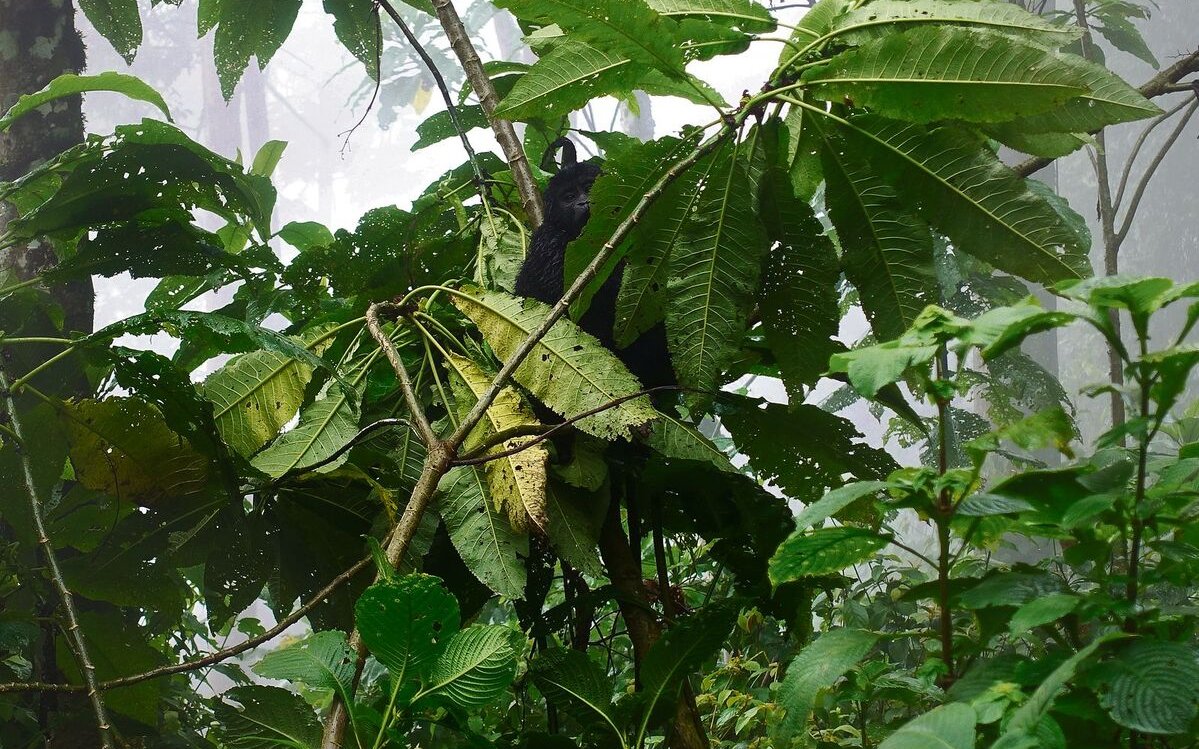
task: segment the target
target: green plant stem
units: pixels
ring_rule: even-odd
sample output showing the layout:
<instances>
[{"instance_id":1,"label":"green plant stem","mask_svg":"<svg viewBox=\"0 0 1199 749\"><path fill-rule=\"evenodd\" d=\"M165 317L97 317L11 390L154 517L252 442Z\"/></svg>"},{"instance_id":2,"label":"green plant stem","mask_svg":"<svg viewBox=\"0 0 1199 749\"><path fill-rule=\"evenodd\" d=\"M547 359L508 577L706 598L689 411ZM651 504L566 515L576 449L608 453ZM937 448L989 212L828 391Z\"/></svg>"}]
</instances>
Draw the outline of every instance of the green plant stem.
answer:
<instances>
[{"instance_id":1,"label":"green plant stem","mask_svg":"<svg viewBox=\"0 0 1199 749\"><path fill-rule=\"evenodd\" d=\"M84 684L95 715L101 748L111 749L114 745L105 701L96 676L96 671L70 590L67 585L45 524L42 503L33 474L32 458L29 449L22 449L20 457L24 483L27 494L36 540L46 560L48 570L54 586L61 600L67 621L66 636L77 659ZM3 393L8 417L13 431L21 443L25 443L21 421L7 374L0 369L0 389Z\"/></svg>"},{"instance_id":2,"label":"green plant stem","mask_svg":"<svg viewBox=\"0 0 1199 749\"><path fill-rule=\"evenodd\" d=\"M937 512L934 518L938 536L939 554L937 567L938 577L938 600L940 612L939 632L942 650L942 657L947 669L945 685L953 684L954 675L953 614L951 605L949 579L951 564L950 537L950 525L954 510L949 490L943 487L937 499ZM938 418L938 473L943 478L949 470L949 454L950 424L949 401L937 392L936 403ZM948 354L942 345L936 360L936 382L943 382L948 369Z\"/></svg>"},{"instance_id":3,"label":"green plant stem","mask_svg":"<svg viewBox=\"0 0 1199 749\"><path fill-rule=\"evenodd\" d=\"M15 337L13 338L0 338L0 345L23 344L53 344L70 345L74 343L72 339L49 337Z\"/></svg>"}]
</instances>

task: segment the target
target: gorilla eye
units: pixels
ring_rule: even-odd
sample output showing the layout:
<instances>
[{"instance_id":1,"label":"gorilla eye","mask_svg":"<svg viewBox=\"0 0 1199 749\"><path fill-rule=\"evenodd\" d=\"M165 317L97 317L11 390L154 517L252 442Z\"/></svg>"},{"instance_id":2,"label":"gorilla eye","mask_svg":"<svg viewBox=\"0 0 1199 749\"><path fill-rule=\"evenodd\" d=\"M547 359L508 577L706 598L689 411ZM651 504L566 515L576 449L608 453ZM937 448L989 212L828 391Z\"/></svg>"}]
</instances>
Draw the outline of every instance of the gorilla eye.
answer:
<instances>
[{"instance_id":1,"label":"gorilla eye","mask_svg":"<svg viewBox=\"0 0 1199 749\"><path fill-rule=\"evenodd\" d=\"M574 201L576 198L576 194L573 190L564 194L564 199L567 201Z\"/></svg>"}]
</instances>

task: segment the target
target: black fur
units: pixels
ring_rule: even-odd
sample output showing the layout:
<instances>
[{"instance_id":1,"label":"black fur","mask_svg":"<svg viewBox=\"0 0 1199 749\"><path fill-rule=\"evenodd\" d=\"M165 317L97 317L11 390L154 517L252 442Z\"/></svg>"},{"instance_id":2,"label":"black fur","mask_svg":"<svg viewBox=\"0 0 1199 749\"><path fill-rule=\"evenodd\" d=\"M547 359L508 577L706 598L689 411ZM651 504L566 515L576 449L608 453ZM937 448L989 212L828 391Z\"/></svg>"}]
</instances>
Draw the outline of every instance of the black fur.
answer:
<instances>
[{"instance_id":1,"label":"black fur","mask_svg":"<svg viewBox=\"0 0 1199 749\"><path fill-rule=\"evenodd\" d=\"M590 216L589 192L601 169L591 162L578 162L574 144L562 137L550 147L546 157L551 157L558 148L562 149L561 168L551 179L544 194L545 221L533 234L528 253L516 279L515 292L519 295L536 299L548 304L556 303L564 294L564 265L566 245L578 237ZM580 327L597 338L618 356L646 388L676 383L667 352L664 326L660 323L623 349L616 348L613 334L616 302L625 265L620 263L594 296L588 309L579 321Z\"/></svg>"}]
</instances>

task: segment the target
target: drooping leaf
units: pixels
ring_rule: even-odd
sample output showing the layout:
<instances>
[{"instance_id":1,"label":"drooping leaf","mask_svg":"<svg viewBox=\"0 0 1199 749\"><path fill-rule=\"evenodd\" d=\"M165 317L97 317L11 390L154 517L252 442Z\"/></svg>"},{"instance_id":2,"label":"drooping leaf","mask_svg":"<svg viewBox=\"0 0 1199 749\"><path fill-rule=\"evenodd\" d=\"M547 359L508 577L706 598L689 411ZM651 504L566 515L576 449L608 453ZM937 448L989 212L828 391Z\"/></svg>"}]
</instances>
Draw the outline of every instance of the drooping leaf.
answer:
<instances>
[{"instance_id":1,"label":"drooping leaf","mask_svg":"<svg viewBox=\"0 0 1199 749\"><path fill-rule=\"evenodd\" d=\"M514 372L514 379L557 412L569 418L593 409L609 405L619 398L637 393L642 387L618 359L594 339L567 320L558 320ZM550 308L536 301L516 298L504 293L468 288L464 295L454 295L454 304L478 326L491 348L502 361L507 360L533 329L545 319ZM585 432L610 440L627 436L629 430L657 417L647 398L640 397L580 420L576 425Z\"/></svg>"},{"instance_id":2,"label":"drooping leaf","mask_svg":"<svg viewBox=\"0 0 1199 749\"><path fill-rule=\"evenodd\" d=\"M526 582L525 566L521 558L528 555L528 537L513 530L505 515L496 512L487 496L486 481L481 469L473 466L461 466L447 472L440 485L437 506L455 548L470 571L482 582L494 591L509 598L518 599L523 596Z\"/></svg>"},{"instance_id":3,"label":"drooping leaf","mask_svg":"<svg viewBox=\"0 0 1199 749\"><path fill-rule=\"evenodd\" d=\"M264 68L289 35L299 12L302 0L257 0L247 3L240 0L206 0L210 7L206 22L202 21L200 30L201 36L215 25L214 56L222 92L226 100L230 100L252 57L256 59L260 68Z\"/></svg>"},{"instance_id":4,"label":"drooping leaf","mask_svg":"<svg viewBox=\"0 0 1199 749\"><path fill-rule=\"evenodd\" d=\"M787 711L776 728L775 738L785 745L806 729L810 715L820 691L830 687L873 649L878 638L876 634L856 629L840 629L826 632L802 650L789 664L778 694L778 703Z\"/></svg>"},{"instance_id":5,"label":"drooping leaf","mask_svg":"<svg viewBox=\"0 0 1199 749\"><path fill-rule=\"evenodd\" d=\"M897 191L884 181L846 145L843 139L817 121L811 121L805 127L818 134L827 188L825 199L844 252L843 261L846 275L858 290L864 310L877 337L886 340L897 338L911 325L924 307L937 300L937 285L933 262L933 240L927 225L920 217L907 211L899 201Z\"/></svg>"},{"instance_id":6,"label":"drooping leaf","mask_svg":"<svg viewBox=\"0 0 1199 749\"><path fill-rule=\"evenodd\" d=\"M663 16L678 19L699 19L716 24L726 25L748 33L763 33L773 31L777 24L767 8L751 0L647 0L649 6Z\"/></svg>"},{"instance_id":7,"label":"drooping leaf","mask_svg":"<svg viewBox=\"0 0 1199 749\"><path fill-rule=\"evenodd\" d=\"M826 369L829 356L841 347L836 340L840 318L836 285L839 274L839 264L832 244L808 203L797 196L785 162L784 144L777 141L783 134L763 128L763 138L768 140L767 169L762 183L760 212L770 240L775 243L763 260L762 277L757 300L767 341L777 361L789 393L795 401L802 400L804 386L813 384Z\"/></svg>"},{"instance_id":8,"label":"drooping leaf","mask_svg":"<svg viewBox=\"0 0 1199 749\"><path fill-rule=\"evenodd\" d=\"M172 119L168 106L159 92L136 76L110 71L105 71L95 75L82 75L67 73L57 77L38 92L22 95L17 101L0 119L0 131L7 130L15 120L27 113L47 103L63 97L90 92L103 91L120 93L132 99L148 103L158 108L168 120ZM133 14L137 17L135 0L128 0L134 9ZM137 28L140 34L140 17Z\"/></svg>"},{"instance_id":9,"label":"drooping leaf","mask_svg":"<svg viewBox=\"0 0 1199 749\"><path fill-rule=\"evenodd\" d=\"M1041 113L1088 92L1085 78L1076 69L1061 65L1057 55L1041 46L998 33L950 26L922 26L899 33L890 34L833 57L826 66L815 67L803 75L812 94L828 101L848 100L891 118L926 123L948 118L975 122L1001 122Z\"/></svg>"},{"instance_id":10,"label":"drooping leaf","mask_svg":"<svg viewBox=\"0 0 1199 749\"><path fill-rule=\"evenodd\" d=\"M143 30L137 0L80 0L80 8L98 32L111 43L127 64L131 64L142 41Z\"/></svg>"},{"instance_id":11,"label":"drooping leaf","mask_svg":"<svg viewBox=\"0 0 1199 749\"><path fill-rule=\"evenodd\" d=\"M365 66L368 75L375 80L379 79L378 58L380 51L378 47L378 16L372 0L323 0L324 10L334 17L334 31L342 45Z\"/></svg>"},{"instance_id":12,"label":"drooping leaf","mask_svg":"<svg viewBox=\"0 0 1199 749\"><path fill-rule=\"evenodd\" d=\"M958 247L999 269L1035 282L1049 283L1090 274L1087 239L1078 235L1049 202L1036 194L972 135L951 125L930 129L868 115L831 119L850 144L870 160L871 166L893 185L905 185L900 199L912 201L925 218L947 234Z\"/></svg>"},{"instance_id":13,"label":"drooping leaf","mask_svg":"<svg viewBox=\"0 0 1199 749\"><path fill-rule=\"evenodd\" d=\"M719 376L734 354L745 331L748 314L761 270L761 259L768 246L764 229L754 211L753 191L744 165L737 155L737 149L725 147L703 189L696 206L670 255L669 303L666 316L667 337L672 360L681 385L703 392L712 392L720 385Z\"/></svg>"},{"instance_id":14,"label":"drooping leaf","mask_svg":"<svg viewBox=\"0 0 1199 749\"><path fill-rule=\"evenodd\" d=\"M525 533L535 527L544 533L548 525L546 492L548 452L544 443L525 446L530 437L510 439L491 451L500 452L526 447L519 452L489 461L483 465L490 495L496 510L506 513L509 522L515 530ZM509 387L502 390L485 413L484 418L464 443L468 450L490 436L513 427L534 426L538 423L531 411L514 389ZM494 375L485 371L468 359L452 355L445 360L457 376L451 380L459 413L466 414L489 387Z\"/></svg>"}]
</instances>

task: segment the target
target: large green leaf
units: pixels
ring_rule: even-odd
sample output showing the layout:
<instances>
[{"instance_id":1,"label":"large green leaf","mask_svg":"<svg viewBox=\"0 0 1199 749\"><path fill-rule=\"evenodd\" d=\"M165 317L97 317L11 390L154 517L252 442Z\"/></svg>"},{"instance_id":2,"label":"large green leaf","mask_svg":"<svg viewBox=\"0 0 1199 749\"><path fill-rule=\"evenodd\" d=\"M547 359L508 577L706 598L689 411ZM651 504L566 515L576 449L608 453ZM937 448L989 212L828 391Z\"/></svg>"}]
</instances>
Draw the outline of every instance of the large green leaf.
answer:
<instances>
[{"instance_id":1,"label":"large green leaf","mask_svg":"<svg viewBox=\"0 0 1199 749\"><path fill-rule=\"evenodd\" d=\"M348 696L354 678L356 655L350 648L345 634L337 631L313 632L303 639L267 653L253 668L254 672L266 678L300 682L314 688L334 690L344 699Z\"/></svg>"},{"instance_id":2,"label":"large green leaf","mask_svg":"<svg viewBox=\"0 0 1199 749\"><path fill-rule=\"evenodd\" d=\"M669 304L666 315L668 344L680 384L707 393L721 385L720 374L735 354L744 332L761 270L761 259L768 247L767 237L754 208L754 196L749 177L735 147L729 146L722 152L670 257Z\"/></svg>"},{"instance_id":3,"label":"large green leaf","mask_svg":"<svg viewBox=\"0 0 1199 749\"><path fill-rule=\"evenodd\" d=\"M1047 133L1082 133L1093 132L1112 124L1137 120L1161 114L1162 110L1147 99L1134 88L1102 66L1073 55L1059 55L1057 65L1073 70L1085 83L1089 92L1061 106L1039 114L1017 119L1008 124L1011 129L1028 134Z\"/></svg>"},{"instance_id":4,"label":"large green leaf","mask_svg":"<svg viewBox=\"0 0 1199 749\"><path fill-rule=\"evenodd\" d=\"M886 483L881 481L858 481L830 491L817 501L805 506L795 518L796 529L801 531L813 527L819 526L827 519L836 515L863 498L877 494L886 488Z\"/></svg>"},{"instance_id":5,"label":"large green leaf","mask_svg":"<svg viewBox=\"0 0 1199 749\"><path fill-rule=\"evenodd\" d=\"M833 57L827 65L808 70L802 79L816 97L831 101L847 98L857 106L866 106L883 115L912 122L932 122L946 118L976 122L1000 122L1039 113L1088 92L1086 80L1076 69L1061 65L1059 57L1043 47L996 33L950 26L923 26L901 33L891 34Z\"/></svg>"},{"instance_id":6,"label":"large green leaf","mask_svg":"<svg viewBox=\"0 0 1199 749\"><path fill-rule=\"evenodd\" d=\"M962 703L951 703L936 708L905 723L879 745L879 749L975 749L975 726L977 718L974 708Z\"/></svg>"},{"instance_id":7,"label":"large green leaf","mask_svg":"<svg viewBox=\"0 0 1199 749\"><path fill-rule=\"evenodd\" d=\"M104 91L120 93L132 99L146 102L158 108L169 121L171 117L167 104L158 91L137 77L112 71L105 71L95 75L82 75L67 73L57 77L38 92L22 95L17 101L0 119L0 131L4 131L19 117L51 101L67 96L89 92Z\"/></svg>"},{"instance_id":8,"label":"large green leaf","mask_svg":"<svg viewBox=\"0 0 1199 749\"><path fill-rule=\"evenodd\" d=\"M773 246L764 259L758 301L764 332L794 403L802 400L805 386L813 384L827 368L829 356L841 347L836 340L840 318L836 285L839 275L839 265L834 247L808 203L797 196L788 171L783 143L778 142L782 135L779 131L763 128L762 133L767 142L767 167L760 193L760 214Z\"/></svg>"},{"instance_id":9,"label":"large green leaf","mask_svg":"<svg viewBox=\"0 0 1199 749\"><path fill-rule=\"evenodd\" d=\"M677 25L673 20L665 18L656 13L642 0L499 0L498 6L509 10L521 18L546 24L556 24L570 36L678 78L684 77L684 59L681 49L676 45Z\"/></svg>"},{"instance_id":10,"label":"large green leaf","mask_svg":"<svg viewBox=\"0 0 1199 749\"><path fill-rule=\"evenodd\" d=\"M447 591L437 578L421 574L409 574L391 581L375 583L362 593L355 606L356 624L364 642L372 654L389 669L395 684L410 694L417 681L425 679L438 659L446 650L451 637L460 627L460 614L457 599Z\"/></svg>"},{"instance_id":11,"label":"large green leaf","mask_svg":"<svg viewBox=\"0 0 1199 749\"><path fill-rule=\"evenodd\" d=\"M571 649L555 648L541 652L532 662L529 668L532 679L548 701L577 715L581 721L592 722L598 719L624 743L613 716L612 699L613 687L601 668L583 652Z\"/></svg>"},{"instance_id":12,"label":"large green leaf","mask_svg":"<svg viewBox=\"0 0 1199 749\"><path fill-rule=\"evenodd\" d=\"M880 178L860 156L850 151L842 138L810 116L806 128L816 133L821 145L821 158L826 184L825 201L843 250L843 262L846 275L858 290L863 308L877 337L882 340L898 338L916 319L925 306L938 300L938 290L934 267L932 235L925 221L904 208L895 189Z\"/></svg>"},{"instance_id":13,"label":"large green leaf","mask_svg":"<svg viewBox=\"0 0 1199 749\"><path fill-rule=\"evenodd\" d=\"M364 65L369 76L375 79L379 78L378 61L379 52L377 37L379 19L373 0L323 0L324 11L334 16L334 31L342 45Z\"/></svg>"},{"instance_id":14,"label":"large green leaf","mask_svg":"<svg viewBox=\"0 0 1199 749\"><path fill-rule=\"evenodd\" d=\"M359 426L361 393L356 390L348 390L334 383L323 395L300 413L299 423L292 429L282 434L271 445L254 456L251 462L254 467L276 479L290 473L323 461L350 443L357 433ZM321 473L335 470L348 459L348 453L343 453L337 459L318 468Z\"/></svg>"},{"instance_id":15,"label":"large green leaf","mask_svg":"<svg viewBox=\"0 0 1199 749\"><path fill-rule=\"evenodd\" d=\"M770 561L769 573L771 581L777 586L798 579L835 573L872 557L889 543L889 537L881 532L849 527L830 527L808 532L798 531L781 544Z\"/></svg>"},{"instance_id":16,"label":"large green leaf","mask_svg":"<svg viewBox=\"0 0 1199 749\"><path fill-rule=\"evenodd\" d=\"M215 25L214 56L222 92L226 100L231 99L235 88L249 64L251 56L255 58L260 68L264 68L289 35L299 12L302 0L256 0L252 3L241 0L203 0L200 9L200 33L204 34Z\"/></svg>"},{"instance_id":17,"label":"large green leaf","mask_svg":"<svg viewBox=\"0 0 1199 749\"><path fill-rule=\"evenodd\" d=\"M1112 667L1117 673L1110 681L1109 690L1101 696L1101 701L1115 722L1132 730L1152 734L1182 734L1189 731L1199 711L1199 654L1191 643L1144 639L1132 642L1120 650Z\"/></svg>"},{"instance_id":18,"label":"large green leaf","mask_svg":"<svg viewBox=\"0 0 1199 749\"><path fill-rule=\"evenodd\" d=\"M698 79L688 76L685 83L664 76L654 68L648 68L610 48L595 46L579 39L570 38L562 41L545 54L516 82L511 91L497 106L496 116L515 120L536 119L547 120L582 108L593 99L606 95L626 96L639 89L652 94L679 96L698 103L706 103L709 99L720 100L719 94Z\"/></svg>"},{"instance_id":19,"label":"large green leaf","mask_svg":"<svg viewBox=\"0 0 1199 749\"><path fill-rule=\"evenodd\" d=\"M947 234L957 247L1004 271L1040 284L1089 275L1089 237L1082 236L1045 200L1001 162L978 138L953 125L931 129L919 125L902 123L867 114L846 119L829 115L854 149L894 186L904 186L899 198L914 204L925 218Z\"/></svg>"},{"instance_id":20,"label":"large green leaf","mask_svg":"<svg viewBox=\"0 0 1199 749\"><path fill-rule=\"evenodd\" d=\"M608 406L619 398L637 393L642 386L614 355L568 320L563 319L556 322L515 371L514 379L557 412L569 418L593 409ZM478 326L491 348L501 360L507 360L528 336L548 315L548 306L532 300L516 298L504 293L471 288L454 296L454 304ZM641 397L620 404L577 422L576 426L588 433L607 439L627 438L630 429L652 421L657 415L647 397Z\"/></svg>"},{"instance_id":21,"label":"large green leaf","mask_svg":"<svg viewBox=\"0 0 1199 749\"><path fill-rule=\"evenodd\" d=\"M223 440L234 450L244 456L250 456L269 441L295 416L303 399L304 391L313 370L304 363L280 353L269 351L257 351L235 357L209 376L203 383L203 395L213 403L215 420Z\"/></svg>"},{"instance_id":22,"label":"large green leaf","mask_svg":"<svg viewBox=\"0 0 1199 749\"><path fill-rule=\"evenodd\" d=\"M439 497L437 506L453 544L467 567L480 581L499 594L514 599L523 598L526 581L525 566L521 558L528 556L528 537L513 530L506 516L496 511L487 497L486 479L481 468L470 466L453 468L443 478L439 487Z\"/></svg>"},{"instance_id":23,"label":"large green leaf","mask_svg":"<svg viewBox=\"0 0 1199 749\"><path fill-rule=\"evenodd\" d=\"M502 694L515 678L518 657L521 653L523 638L520 633L504 626L471 626L454 634L433 666L427 685L420 696L437 696L446 698L455 705L464 709L484 707Z\"/></svg>"},{"instance_id":24,"label":"large green leaf","mask_svg":"<svg viewBox=\"0 0 1199 749\"><path fill-rule=\"evenodd\" d=\"M835 19L830 26L839 39L854 42L892 33L895 29L926 25L943 25L950 24L1004 32L1015 38L1032 40L1055 48L1063 46L1079 38L1081 31L1072 24L1055 23L1049 19L1026 11L1014 4L1001 2L959 2L955 0L875 0Z\"/></svg>"},{"instance_id":25,"label":"large green leaf","mask_svg":"<svg viewBox=\"0 0 1199 749\"><path fill-rule=\"evenodd\" d=\"M806 647L788 664L786 673L778 693L778 702L787 712L777 726L775 735L782 745L787 745L796 735L805 730L819 692L830 687L843 675L871 651L878 639L875 633L852 629L828 631Z\"/></svg>"},{"instance_id":26,"label":"large green leaf","mask_svg":"<svg viewBox=\"0 0 1199 749\"><path fill-rule=\"evenodd\" d=\"M213 705L214 717L217 724L212 733L222 746L231 749L273 749L277 747L291 749L311 749L320 743L321 729L315 713L302 697L282 688L262 686L237 686L223 693L222 698Z\"/></svg>"},{"instance_id":27,"label":"large green leaf","mask_svg":"<svg viewBox=\"0 0 1199 749\"><path fill-rule=\"evenodd\" d=\"M138 398L110 398L102 401L83 400L64 407L63 415L70 442L71 458L75 479L88 488L143 505L177 501L209 491L214 474L211 462L169 428L158 410Z\"/></svg>"},{"instance_id":28,"label":"large green leaf","mask_svg":"<svg viewBox=\"0 0 1199 749\"><path fill-rule=\"evenodd\" d=\"M143 31L137 0L79 0L79 6L97 31L111 43L127 64L131 64L142 41Z\"/></svg>"}]
</instances>

